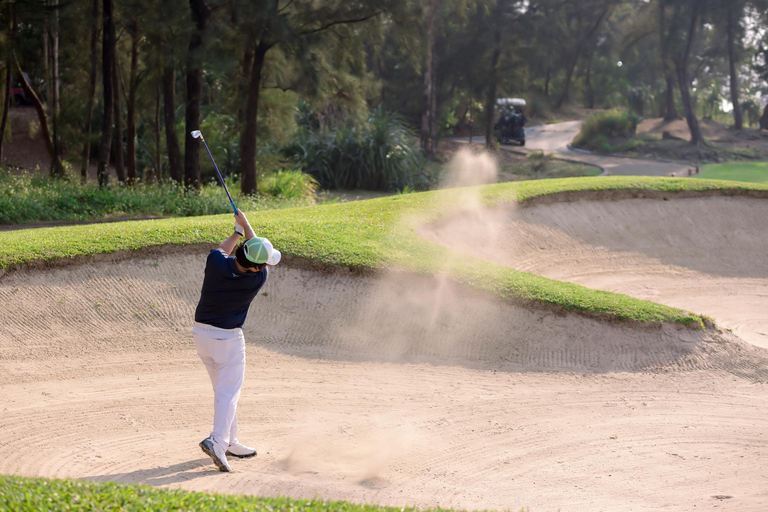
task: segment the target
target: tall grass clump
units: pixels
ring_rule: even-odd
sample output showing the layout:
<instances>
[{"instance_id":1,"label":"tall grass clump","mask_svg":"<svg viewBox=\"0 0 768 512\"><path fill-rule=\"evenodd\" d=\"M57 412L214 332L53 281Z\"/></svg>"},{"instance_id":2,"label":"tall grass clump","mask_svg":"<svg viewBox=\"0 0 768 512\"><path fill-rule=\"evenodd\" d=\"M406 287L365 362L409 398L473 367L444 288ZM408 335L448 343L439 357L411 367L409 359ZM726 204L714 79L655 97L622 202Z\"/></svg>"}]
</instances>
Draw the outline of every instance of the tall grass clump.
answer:
<instances>
[{"instance_id":1,"label":"tall grass clump","mask_svg":"<svg viewBox=\"0 0 768 512\"><path fill-rule=\"evenodd\" d=\"M318 182L310 175L297 170L286 169L282 169L267 175L260 178L258 185L260 193L288 199L302 199L315 196L319 186Z\"/></svg>"},{"instance_id":2,"label":"tall grass clump","mask_svg":"<svg viewBox=\"0 0 768 512\"><path fill-rule=\"evenodd\" d=\"M345 122L329 126L321 124L301 123L295 140L282 148L283 155L297 162L301 169L315 178L323 189L361 189L391 191L406 188L423 189L429 186L425 171L426 161L413 135L396 115L377 109L371 113L367 120L361 123Z\"/></svg>"},{"instance_id":3,"label":"tall grass clump","mask_svg":"<svg viewBox=\"0 0 768 512\"><path fill-rule=\"evenodd\" d=\"M231 210L222 187L216 182L205 183L199 191L190 190L174 182L152 183L140 183L129 186L117 183L101 188L95 183L82 184L78 181L56 180L44 175L25 173L18 176L0 171L0 224L18 224L42 221L78 221L122 217L163 216L193 216L226 213ZM238 207L244 211L312 205L316 199L316 187L310 177L287 171L286 174L274 173L261 178L266 189L257 195L244 196L239 194L239 184L234 180L226 181Z\"/></svg>"},{"instance_id":4,"label":"tall grass clump","mask_svg":"<svg viewBox=\"0 0 768 512\"><path fill-rule=\"evenodd\" d=\"M572 143L576 147L603 152L612 152L624 149L623 144L617 143L617 139L631 139L635 136L638 122L637 116L631 113L614 109L593 114L582 123L580 131Z\"/></svg>"}]
</instances>

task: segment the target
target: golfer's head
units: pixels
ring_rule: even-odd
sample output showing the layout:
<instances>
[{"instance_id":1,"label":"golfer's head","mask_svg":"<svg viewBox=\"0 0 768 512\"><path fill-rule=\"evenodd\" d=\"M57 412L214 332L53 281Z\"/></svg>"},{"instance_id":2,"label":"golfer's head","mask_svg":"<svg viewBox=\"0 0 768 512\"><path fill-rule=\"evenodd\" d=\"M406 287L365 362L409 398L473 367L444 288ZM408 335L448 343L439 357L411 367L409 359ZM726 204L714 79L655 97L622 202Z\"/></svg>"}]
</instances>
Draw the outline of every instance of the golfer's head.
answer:
<instances>
[{"instance_id":1,"label":"golfer's head","mask_svg":"<svg viewBox=\"0 0 768 512\"><path fill-rule=\"evenodd\" d=\"M274 249L271 243L268 239L260 237L254 237L243 242L238 248L236 252L236 259L239 265L249 271L261 271L267 265L275 265L280 262L281 256L280 251Z\"/></svg>"}]
</instances>

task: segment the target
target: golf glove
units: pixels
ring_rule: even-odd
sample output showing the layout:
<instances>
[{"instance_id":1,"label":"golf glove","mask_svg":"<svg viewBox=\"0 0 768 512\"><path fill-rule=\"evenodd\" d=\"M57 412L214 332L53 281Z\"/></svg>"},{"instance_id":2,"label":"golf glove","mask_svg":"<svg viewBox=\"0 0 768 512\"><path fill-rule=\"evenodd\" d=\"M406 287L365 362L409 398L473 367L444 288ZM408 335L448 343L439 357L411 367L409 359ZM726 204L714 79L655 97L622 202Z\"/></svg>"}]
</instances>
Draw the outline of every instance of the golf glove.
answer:
<instances>
[{"instance_id":1,"label":"golf glove","mask_svg":"<svg viewBox=\"0 0 768 512\"><path fill-rule=\"evenodd\" d=\"M235 226L234 229L235 233L239 234L240 236L244 236L244 228L237 222L235 222Z\"/></svg>"}]
</instances>

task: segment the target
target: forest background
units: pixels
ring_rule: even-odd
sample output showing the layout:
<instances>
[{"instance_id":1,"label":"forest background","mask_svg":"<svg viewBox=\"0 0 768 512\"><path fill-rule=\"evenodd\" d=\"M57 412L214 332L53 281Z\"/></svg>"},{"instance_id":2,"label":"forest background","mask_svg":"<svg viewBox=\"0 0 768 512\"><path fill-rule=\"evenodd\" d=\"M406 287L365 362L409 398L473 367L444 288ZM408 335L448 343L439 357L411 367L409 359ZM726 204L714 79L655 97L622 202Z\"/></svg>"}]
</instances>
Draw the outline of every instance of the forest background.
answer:
<instances>
[{"instance_id":1,"label":"forest background","mask_svg":"<svg viewBox=\"0 0 768 512\"><path fill-rule=\"evenodd\" d=\"M420 1L254 0L4 0L0 2L0 95L2 102L0 149L13 143L8 113L25 105L37 113L30 129L42 136L51 164L46 174L86 183L93 174L102 188L115 180L124 184L172 182L193 190L214 179L214 170L198 139L190 137L191 130L201 129L221 169L248 196L279 180L343 189L398 190L430 187L429 164L442 137L491 134L497 97L522 97L527 100L526 115L533 123L555 122L574 109L616 109L635 117L685 118L692 145L706 145L698 120L708 118L732 125L736 130L755 125L768 130L768 108L763 100L768 78L768 0L424 0ZM296 173L308 173L312 178L305 183Z\"/></svg>"}]
</instances>

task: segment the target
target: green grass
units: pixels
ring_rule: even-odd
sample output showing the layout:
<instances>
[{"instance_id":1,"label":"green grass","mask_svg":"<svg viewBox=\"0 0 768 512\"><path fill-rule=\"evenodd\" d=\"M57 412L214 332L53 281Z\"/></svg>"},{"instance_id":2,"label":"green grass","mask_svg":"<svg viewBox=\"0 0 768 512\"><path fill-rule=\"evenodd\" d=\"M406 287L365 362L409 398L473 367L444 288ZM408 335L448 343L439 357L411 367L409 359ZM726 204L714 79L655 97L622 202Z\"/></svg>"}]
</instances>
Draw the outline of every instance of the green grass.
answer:
<instances>
[{"instance_id":1,"label":"green grass","mask_svg":"<svg viewBox=\"0 0 768 512\"><path fill-rule=\"evenodd\" d=\"M768 185L768 162L736 162L738 163L714 164L705 165L697 178L703 179L722 180L726 180L751 183L756 183Z\"/></svg>"},{"instance_id":2,"label":"green grass","mask_svg":"<svg viewBox=\"0 0 768 512\"><path fill-rule=\"evenodd\" d=\"M90 482L74 480L37 479L0 475L0 510L19 512L62 511L130 511L142 512L147 510L170 511L233 512L237 511L302 512L343 511L352 512L417 510L413 508L395 508L370 505L357 505L345 502L314 500L297 500L280 497L274 498L197 493L178 490L158 489L148 486Z\"/></svg>"},{"instance_id":3,"label":"green grass","mask_svg":"<svg viewBox=\"0 0 768 512\"><path fill-rule=\"evenodd\" d=\"M574 162L557 159L552 156L541 153L530 153L527 158L502 161L499 165L499 181L510 181L565 178L572 177L589 177L596 176L602 173L602 169L595 166Z\"/></svg>"},{"instance_id":4,"label":"green grass","mask_svg":"<svg viewBox=\"0 0 768 512\"><path fill-rule=\"evenodd\" d=\"M768 191L768 187L752 184L683 178L618 177L574 178L503 183L470 189L454 189L397 195L364 201L258 212L247 212L256 232L267 237L285 254L334 265L362 269L375 269L392 266L419 273L448 272L457 280L516 303L551 306L592 317L648 323L674 322L692 326L702 326L703 318L678 309L618 294L594 290L481 261L425 240L416 234L416 226L456 212L455 205L463 204L468 190L475 190L485 205L492 206L516 201L525 202L544 195L582 191L630 190L666 192L727 190L742 191L755 190ZM231 231L232 215L219 215L0 232L0 270L20 265L123 251L134 251L164 245L217 244Z\"/></svg>"},{"instance_id":5,"label":"green grass","mask_svg":"<svg viewBox=\"0 0 768 512\"><path fill-rule=\"evenodd\" d=\"M0 224L17 224L40 221L77 221L132 216L184 216L207 215L230 211L230 207L221 186L217 183L206 184L198 191L191 191L173 182L142 184L128 186L117 183L105 188L100 188L94 183L81 185L79 181L56 180L45 176L27 174L15 175L0 171ZM296 171L281 171L261 178L261 195L243 196L239 193L239 183L228 181L228 187L238 207L244 211L271 209L313 204L316 196L317 185L311 177Z\"/></svg>"}]
</instances>

